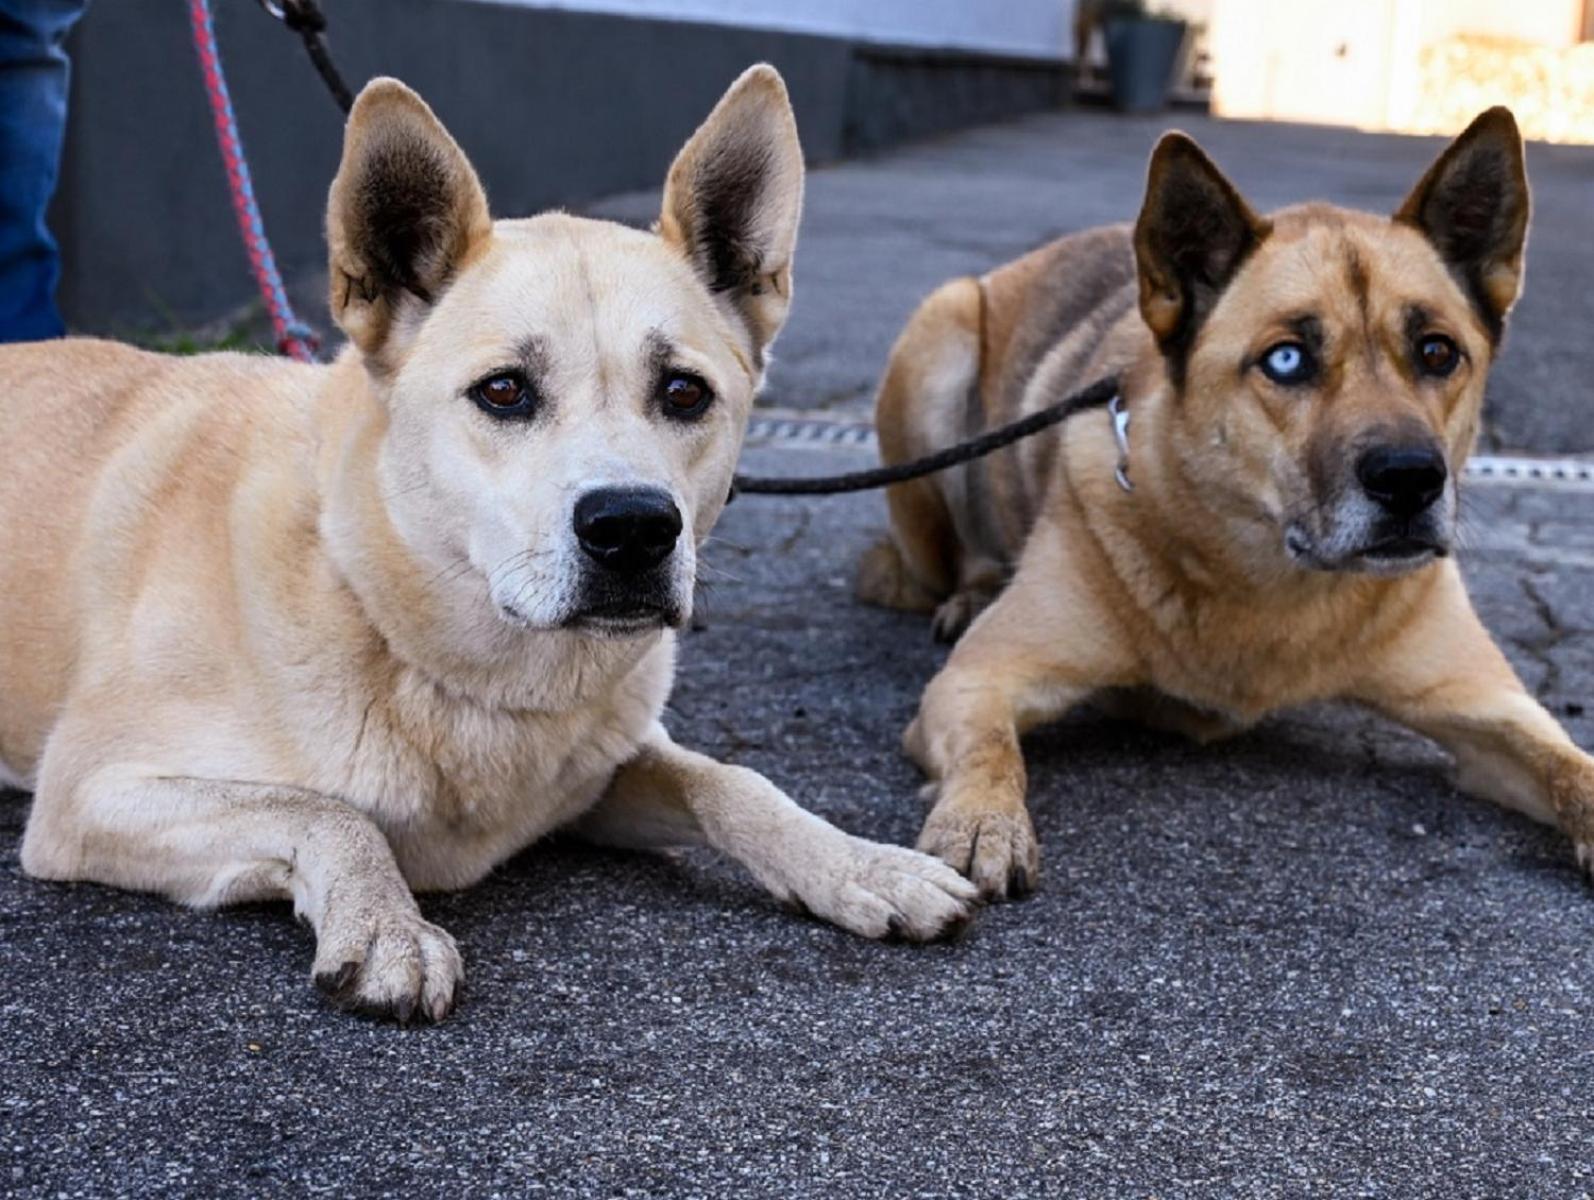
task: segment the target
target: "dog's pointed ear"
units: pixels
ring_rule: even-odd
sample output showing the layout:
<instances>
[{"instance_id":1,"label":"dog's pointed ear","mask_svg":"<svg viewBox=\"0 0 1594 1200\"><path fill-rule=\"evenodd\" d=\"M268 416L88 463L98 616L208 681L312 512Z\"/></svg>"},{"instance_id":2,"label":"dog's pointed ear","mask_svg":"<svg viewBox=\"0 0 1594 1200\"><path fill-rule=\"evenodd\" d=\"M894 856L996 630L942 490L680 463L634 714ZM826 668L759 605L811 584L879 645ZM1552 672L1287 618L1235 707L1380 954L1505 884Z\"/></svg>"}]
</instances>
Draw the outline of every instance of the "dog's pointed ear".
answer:
<instances>
[{"instance_id":1,"label":"dog's pointed ear","mask_svg":"<svg viewBox=\"0 0 1594 1200\"><path fill-rule=\"evenodd\" d=\"M792 265L802 204L804 165L794 117L783 79L773 67L761 63L739 77L679 153L668 173L658 230L663 239L684 254L701 280L748 327L757 361L786 320L792 293Z\"/></svg>"},{"instance_id":2,"label":"dog's pointed ear","mask_svg":"<svg viewBox=\"0 0 1594 1200\"><path fill-rule=\"evenodd\" d=\"M1230 182L1189 136L1173 131L1161 137L1150 159L1146 196L1134 230L1141 314L1153 333L1176 378L1182 375L1184 360L1201 323L1244 260L1268 233L1268 223L1253 212Z\"/></svg>"},{"instance_id":3,"label":"dog's pointed ear","mask_svg":"<svg viewBox=\"0 0 1594 1200\"><path fill-rule=\"evenodd\" d=\"M348 120L340 166L331 188L327 221L332 315L350 338L369 358L379 358L401 313L427 308L441 295L471 250L490 236L491 222L483 189L462 151L421 98L397 80L382 78L369 82L356 99Z\"/></svg>"},{"instance_id":4,"label":"dog's pointed ear","mask_svg":"<svg viewBox=\"0 0 1594 1200\"><path fill-rule=\"evenodd\" d=\"M1511 111L1497 106L1481 114L1440 155L1395 214L1395 220L1420 229L1463 285L1491 337L1498 341L1506 317L1521 291L1530 202L1522 139Z\"/></svg>"}]
</instances>

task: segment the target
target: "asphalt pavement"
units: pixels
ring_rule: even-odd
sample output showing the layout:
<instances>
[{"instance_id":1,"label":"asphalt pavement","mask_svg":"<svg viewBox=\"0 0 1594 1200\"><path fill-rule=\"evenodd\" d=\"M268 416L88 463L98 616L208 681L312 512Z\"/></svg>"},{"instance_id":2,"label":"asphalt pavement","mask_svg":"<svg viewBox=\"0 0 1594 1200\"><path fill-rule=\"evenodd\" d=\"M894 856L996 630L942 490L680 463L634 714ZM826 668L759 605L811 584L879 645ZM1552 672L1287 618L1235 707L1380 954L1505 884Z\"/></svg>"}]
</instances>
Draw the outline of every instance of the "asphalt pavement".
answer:
<instances>
[{"instance_id":1,"label":"asphalt pavement","mask_svg":"<svg viewBox=\"0 0 1594 1200\"><path fill-rule=\"evenodd\" d=\"M1032 807L1046 857L1040 889L1029 901L987 909L957 945L874 945L783 912L737 869L707 855L633 856L556 843L533 848L469 893L425 899L425 913L457 936L470 976L464 1005L444 1026L403 1031L331 1012L310 987L311 937L278 905L202 914L93 886L33 883L17 867L26 798L0 796L0 1194L22 1197L154 1195L885 1197L1594 1197L1594 901L1559 834L1454 792L1433 747L1366 715L1327 707L1282 717L1235 741L1206 749L1083 713L1027 739ZM922 618L858 607L849 596L853 561L885 520L877 495L812 501L742 498L731 507L706 550L701 629L687 636L668 723L683 742L763 771L807 805L855 833L909 843L922 817L915 772L896 744L941 657ZM856 415L895 328L919 294L951 272L979 269L1056 232L1132 211L1150 124L1065 114L984 130L813 174L794 321L772 385L773 401ZM1594 495L1584 489L1478 483L1467 490L1464 563L1481 611L1533 687L1584 746L1594 746ZM1578 390L1589 376L1590 288L1536 297L1545 281L1589 279L1590 251L1572 207L1594 153L1534 149L1541 208L1529 286L1500 403L1534 400L1503 444L1540 451L1590 445ZM1339 197L1390 207L1433 152L1433 142L1187 121L1262 204L1301 196L1332 175ZM763 440L748 449L748 469L796 473L865 466L866 448ZM645 213L647 198L629 197L604 211Z\"/></svg>"}]
</instances>

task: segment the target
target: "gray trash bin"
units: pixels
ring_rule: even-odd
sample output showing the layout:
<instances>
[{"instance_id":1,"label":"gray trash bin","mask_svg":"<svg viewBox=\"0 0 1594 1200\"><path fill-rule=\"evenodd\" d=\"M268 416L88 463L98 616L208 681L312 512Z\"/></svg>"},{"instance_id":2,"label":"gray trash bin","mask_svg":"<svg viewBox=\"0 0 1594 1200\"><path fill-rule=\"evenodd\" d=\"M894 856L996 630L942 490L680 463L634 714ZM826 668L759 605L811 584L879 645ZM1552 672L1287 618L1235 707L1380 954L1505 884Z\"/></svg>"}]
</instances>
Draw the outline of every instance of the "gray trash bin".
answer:
<instances>
[{"instance_id":1,"label":"gray trash bin","mask_svg":"<svg viewBox=\"0 0 1594 1200\"><path fill-rule=\"evenodd\" d=\"M1104 32L1113 102L1120 111L1138 113L1160 111L1165 105L1188 29L1186 22L1170 18L1110 18L1106 23Z\"/></svg>"}]
</instances>

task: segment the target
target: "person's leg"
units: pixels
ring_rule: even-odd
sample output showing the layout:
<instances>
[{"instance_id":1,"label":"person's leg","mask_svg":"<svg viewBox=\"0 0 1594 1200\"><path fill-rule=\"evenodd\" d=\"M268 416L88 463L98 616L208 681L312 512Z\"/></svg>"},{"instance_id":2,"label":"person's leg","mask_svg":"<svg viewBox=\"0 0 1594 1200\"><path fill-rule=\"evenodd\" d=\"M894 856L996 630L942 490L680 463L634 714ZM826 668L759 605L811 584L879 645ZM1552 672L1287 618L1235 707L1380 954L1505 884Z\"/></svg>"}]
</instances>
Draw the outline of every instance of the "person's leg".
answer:
<instances>
[{"instance_id":1,"label":"person's leg","mask_svg":"<svg viewBox=\"0 0 1594 1200\"><path fill-rule=\"evenodd\" d=\"M62 45L66 35L87 6L88 0L0 0L0 161L5 167L0 173L0 342L23 341L59 336L65 331L53 297L59 274L58 248L46 224L46 212L56 185L65 128L70 67Z\"/></svg>"}]
</instances>

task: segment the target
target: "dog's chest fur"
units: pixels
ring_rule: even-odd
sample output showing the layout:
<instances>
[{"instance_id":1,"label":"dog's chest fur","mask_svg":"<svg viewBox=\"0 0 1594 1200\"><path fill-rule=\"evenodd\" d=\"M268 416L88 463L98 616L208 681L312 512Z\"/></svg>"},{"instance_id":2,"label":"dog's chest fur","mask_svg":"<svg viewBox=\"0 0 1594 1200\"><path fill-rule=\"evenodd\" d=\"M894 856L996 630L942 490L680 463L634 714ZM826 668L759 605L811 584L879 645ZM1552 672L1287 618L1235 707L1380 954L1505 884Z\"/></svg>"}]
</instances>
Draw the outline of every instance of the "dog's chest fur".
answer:
<instances>
[{"instance_id":1,"label":"dog's chest fur","mask_svg":"<svg viewBox=\"0 0 1594 1200\"><path fill-rule=\"evenodd\" d=\"M378 632L353 593L322 559L324 548L308 531L299 546L312 563L294 574L312 581L304 590L281 597L282 605L252 611L242 636L272 718L273 755L291 776L316 790L343 797L370 815L387 836L409 885L420 890L464 887L537 838L577 817L599 799L618 767L632 757L664 706L673 677L674 635L639 645L559 636L527 639L519 655L493 666L499 688L518 685L519 702L486 701L462 680L441 680L409 664Z\"/></svg>"},{"instance_id":2,"label":"dog's chest fur","mask_svg":"<svg viewBox=\"0 0 1594 1200\"><path fill-rule=\"evenodd\" d=\"M669 653L655 654L613 685L604 698L563 711L496 710L448 694L437 684L406 668L394 671L390 686L372 695L358 714L348 705L334 737L346 751L305 754L306 767L316 764L319 788L345 796L370 814L386 834L409 884L421 890L463 887L542 835L576 818L599 799L619 765L631 757L659 711L670 682Z\"/></svg>"},{"instance_id":3,"label":"dog's chest fur","mask_svg":"<svg viewBox=\"0 0 1594 1200\"><path fill-rule=\"evenodd\" d=\"M1244 594L1194 596L1180 589L1169 589L1161 598L1131 616L1148 674L1157 689L1199 707L1221 714L1236 725L1249 725L1276 709L1312 702L1341 693L1369 655L1380 652L1391 625L1357 588L1300 595L1292 604L1266 603ZM1404 602L1393 606L1406 611Z\"/></svg>"}]
</instances>

